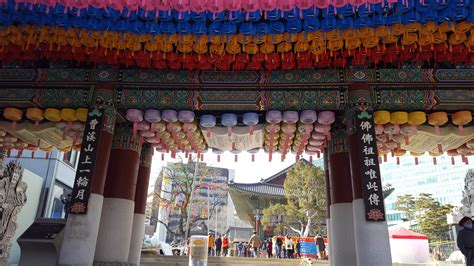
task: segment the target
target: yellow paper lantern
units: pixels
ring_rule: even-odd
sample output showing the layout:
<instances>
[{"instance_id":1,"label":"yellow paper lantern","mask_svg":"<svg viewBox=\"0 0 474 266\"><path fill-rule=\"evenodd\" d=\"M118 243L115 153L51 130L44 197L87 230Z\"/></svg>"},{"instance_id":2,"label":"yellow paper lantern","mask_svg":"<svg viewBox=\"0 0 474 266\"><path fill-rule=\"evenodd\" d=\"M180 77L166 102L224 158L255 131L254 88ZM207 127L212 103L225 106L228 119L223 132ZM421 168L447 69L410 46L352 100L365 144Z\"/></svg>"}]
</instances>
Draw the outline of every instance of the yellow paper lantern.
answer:
<instances>
[{"instance_id":1,"label":"yellow paper lantern","mask_svg":"<svg viewBox=\"0 0 474 266\"><path fill-rule=\"evenodd\" d=\"M425 123L427 118L425 113L421 111L413 111L415 112L410 112L408 115L408 119L407 123L411 125L412 126L417 126L421 125Z\"/></svg>"},{"instance_id":2,"label":"yellow paper lantern","mask_svg":"<svg viewBox=\"0 0 474 266\"><path fill-rule=\"evenodd\" d=\"M82 122L86 122L87 120L88 113L88 109L84 108L79 108L77 109L76 110L76 116L77 120L81 121Z\"/></svg>"},{"instance_id":3,"label":"yellow paper lantern","mask_svg":"<svg viewBox=\"0 0 474 266\"><path fill-rule=\"evenodd\" d=\"M4 109L4 113L3 114L4 118L5 118L12 121L12 128L16 128L16 123L22 119L23 111L17 108L13 108L9 107Z\"/></svg>"},{"instance_id":4,"label":"yellow paper lantern","mask_svg":"<svg viewBox=\"0 0 474 266\"><path fill-rule=\"evenodd\" d=\"M33 108L28 108L26 112L26 117L31 120L35 122L35 129L40 124L38 123L44 119L44 111L41 109L35 107Z\"/></svg>"},{"instance_id":5,"label":"yellow paper lantern","mask_svg":"<svg viewBox=\"0 0 474 266\"><path fill-rule=\"evenodd\" d=\"M454 113L451 118L452 118L452 122L459 127L459 132L460 134L464 134L464 125L465 125L469 124L472 120L472 113L469 111L459 111L455 113Z\"/></svg>"},{"instance_id":6,"label":"yellow paper lantern","mask_svg":"<svg viewBox=\"0 0 474 266\"><path fill-rule=\"evenodd\" d=\"M45 118L50 121L53 122L57 122L61 121L61 111L57 109L53 108L47 108L44 113Z\"/></svg>"},{"instance_id":7,"label":"yellow paper lantern","mask_svg":"<svg viewBox=\"0 0 474 266\"><path fill-rule=\"evenodd\" d=\"M435 126L435 132L437 135L441 135L440 134L439 126L446 124L448 121L448 116L446 112L435 112L428 115L428 123L433 126Z\"/></svg>"},{"instance_id":8,"label":"yellow paper lantern","mask_svg":"<svg viewBox=\"0 0 474 266\"><path fill-rule=\"evenodd\" d=\"M391 116L389 111L384 110L374 111L374 123L379 125L383 125L389 123L391 120Z\"/></svg>"}]
</instances>

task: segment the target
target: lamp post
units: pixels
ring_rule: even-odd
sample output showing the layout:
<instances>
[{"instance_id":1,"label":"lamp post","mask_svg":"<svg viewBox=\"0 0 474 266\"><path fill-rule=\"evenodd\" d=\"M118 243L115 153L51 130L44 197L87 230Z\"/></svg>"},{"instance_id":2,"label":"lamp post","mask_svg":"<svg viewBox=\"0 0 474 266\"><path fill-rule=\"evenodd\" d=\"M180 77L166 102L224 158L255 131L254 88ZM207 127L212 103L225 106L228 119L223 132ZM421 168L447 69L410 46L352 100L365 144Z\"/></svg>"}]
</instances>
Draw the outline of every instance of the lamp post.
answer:
<instances>
[{"instance_id":1,"label":"lamp post","mask_svg":"<svg viewBox=\"0 0 474 266\"><path fill-rule=\"evenodd\" d=\"M259 228L260 220L262 217L262 210L258 209L254 209L253 212L255 219L255 232L256 232L258 236L259 234Z\"/></svg>"}]
</instances>

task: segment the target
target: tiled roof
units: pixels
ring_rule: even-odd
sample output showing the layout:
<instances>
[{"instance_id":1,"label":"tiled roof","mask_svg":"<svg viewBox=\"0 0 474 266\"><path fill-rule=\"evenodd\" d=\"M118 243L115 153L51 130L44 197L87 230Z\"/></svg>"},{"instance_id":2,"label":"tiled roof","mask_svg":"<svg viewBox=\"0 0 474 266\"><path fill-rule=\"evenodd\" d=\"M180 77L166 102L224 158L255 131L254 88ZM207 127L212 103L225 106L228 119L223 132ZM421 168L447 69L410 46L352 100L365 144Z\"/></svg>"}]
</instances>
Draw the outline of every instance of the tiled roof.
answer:
<instances>
[{"instance_id":1,"label":"tiled roof","mask_svg":"<svg viewBox=\"0 0 474 266\"><path fill-rule=\"evenodd\" d=\"M284 191L283 186L264 183L255 183L251 184L237 183L230 183L228 188L232 189L253 194L266 195L277 196L284 197Z\"/></svg>"},{"instance_id":2,"label":"tiled roof","mask_svg":"<svg viewBox=\"0 0 474 266\"><path fill-rule=\"evenodd\" d=\"M280 176L285 175L285 177L290 168L294 166L296 163L288 167L273 175L265 179L263 179L263 182L268 183L275 179L279 178ZM304 159L300 159L300 161L306 164L310 164L310 162L303 158Z\"/></svg>"}]
</instances>

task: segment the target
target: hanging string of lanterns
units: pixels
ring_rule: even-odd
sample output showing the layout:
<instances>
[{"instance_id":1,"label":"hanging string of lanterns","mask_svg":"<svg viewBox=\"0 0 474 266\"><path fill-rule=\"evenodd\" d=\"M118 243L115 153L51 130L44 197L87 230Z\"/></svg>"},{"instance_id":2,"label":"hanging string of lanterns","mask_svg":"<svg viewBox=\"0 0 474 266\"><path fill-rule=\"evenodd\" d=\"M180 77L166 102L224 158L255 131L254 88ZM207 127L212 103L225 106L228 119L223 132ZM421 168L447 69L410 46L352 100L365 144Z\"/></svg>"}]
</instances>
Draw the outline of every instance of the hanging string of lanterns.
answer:
<instances>
[{"instance_id":1,"label":"hanging string of lanterns","mask_svg":"<svg viewBox=\"0 0 474 266\"><path fill-rule=\"evenodd\" d=\"M384 110L374 111L374 122L376 126L377 144L380 158L380 161L387 161L387 154L391 153L397 160L398 164L400 161L399 157L404 155L408 149L415 158L415 164L419 164L419 157L428 152L433 158L433 164L438 163L436 158L442 155L446 145L448 156L462 156L462 162L468 163L467 156L474 154L474 144L474 132L469 131L467 136L464 127L472 122L472 113L469 111L459 111L449 115L445 112L434 112L429 114L419 111L409 112L411 113L401 111L391 112ZM423 134L428 134L427 137L418 138L421 126ZM449 140L443 138L447 134L451 134ZM455 126L460 128L457 130L451 130ZM415 138L415 143L409 140ZM447 128L442 132L441 127ZM434 150L432 144L437 146ZM454 157L451 158L454 165ZM426 122L429 126L425 125Z\"/></svg>"},{"instance_id":2,"label":"hanging string of lanterns","mask_svg":"<svg viewBox=\"0 0 474 266\"><path fill-rule=\"evenodd\" d=\"M325 13L333 16L337 14L365 16L375 13L404 13L413 10L419 11L424 19L434 16L433 12L446 13L450 12L459 13L466 13L470 5L470 1L455 0L445 1L430 0L420 1L388 0L231 0L227 1L223 0L176 0L152 1L148 0L132 1L119 0L107 1L86 0L82 1L52 0L39 1L35 0L27 0L15 1L1 0L0 5L11 8L33 10L46 14L52 13L57 14L71 13L80 16L86 14L115 18L119 17L151 19L156 18L164 19L172 15L180 19L187 16L198 19L203 16L214 19L218 19L227 15L228 19L233 20L244 17L248 19L262 16L266 19L285 16L298 17L303 17L308 13Z\"/></svg>"},{"instance_id":3,"label":"hanging string of lanterns","mask_svg":"<svg viewBox=\"0 0 474 266\"><path fill-rule=\"evenodd\" d=\"M138 109L128 109L126 115L126 119L133 123L133 134L132 138L136 138L138 133L141 141L151 143L159 152L171 152L173 158L180 151L186 153L186 158L191 151L199 154L205 152L207 148L202 135L197 125L194 112L187 110L182 110L178 111L172 110L163 110L161 113L159 110L149 109L144 112Z\"/></svg>"},{"instance_id":4,"label":"hanging string of lanterns","mask_svg":"<svg viewBox=\"0 0 474 266\"><path fill-rule=\"evenodd\" d=\"M88 109L84 108L73 109L69 108L58 109L54 108L46 108L45 110L35 107L27 108L26 111L18 108L7 107L3 111L3 118L12 123L8 126L3 125L0 130L0 147L8 150L15 149L19 150L18 156L21 156L23 150L30 150L33 157L35 152L39 149L46 152L48 157L54 146L61 151L67 152L73 149L79 150L88 113Z\"/></svg>"}]
</instances>

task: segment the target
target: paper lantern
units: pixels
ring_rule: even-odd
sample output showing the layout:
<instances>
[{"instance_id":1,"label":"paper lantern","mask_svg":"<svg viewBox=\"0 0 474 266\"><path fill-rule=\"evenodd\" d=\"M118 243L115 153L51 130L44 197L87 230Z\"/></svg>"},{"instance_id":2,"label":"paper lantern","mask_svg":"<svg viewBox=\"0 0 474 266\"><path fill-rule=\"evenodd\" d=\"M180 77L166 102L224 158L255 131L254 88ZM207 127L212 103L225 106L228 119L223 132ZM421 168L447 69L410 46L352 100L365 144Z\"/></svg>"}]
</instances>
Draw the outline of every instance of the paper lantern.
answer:
<instances>
[{"instance_id":1,"label":"paper lantern","mask_svg":"<svg viewBox=\"0 0 474 266\"><path fill-rule=\"evenodd\" d=\"M318 132L314 132L311 134L311 138L315 140L325 140L326 138L327 137L323 134Z\"/></svg>"},{"instance_id":2,"label":"paper lantern","mask_svg":"<svg viewBox=\"0 0 474 266\"><path fill-rule=\"evenodd\" d=\"M440 135L440 131L439 127L442 125L446 124L448 121L448 116L446 112L435 112L428 115L428 123L433 126L435 127L435 133L436 135Z\"/></svg>"},{"instance_id":3,"label":"paper lantern","mask_svg":"<svg viewBox=\"0 0 474 266\"><path fill-rule=\"evenodd\" d=\"M282 131L287 134L293 134L296 130L296 125L294 123L288 124L290 123L283 123L282 127L281 128Z\"/></svg>"},{"instance_id":4,"label":"paper lantern","mask_svg":"<svg viewBox=\"0 0 474 266\"><path fill-rule=\"evenodd\" d=\"M468 124L472 121L472 113L469 111L459 111L453 114L452 115L452 120L453 124L457 125L459 129L459 133L462 134L464 134L464 126Z\"/></svg>"},{"instance_id":5,"label":"paper lantern","mask_svg":"<svg viewBox=\"0 0 474 266\"><path fill-rule=\"evenodd\" d=\"M76 111L76 116L77 120L78 120L85 123L87 120L88 113L88 109L84 108L77 108Z\"/></svg>"},{"instance_id":6,"label":"paper lantern","mask_svg":"<svg viewBox=\"0 0 474 266\"><path fill-rule=\"evenodd\" d=\"M421 125L425 123L427 119L425 113L420 111L413 111L415 112L410 112L408 115L408 121L407 123L412 126L414 130L414 134L416 134L417 128L417 126Z\"/></svg>"},{"instance_id":7,"label":"paper lantern","mask_svg":"<svg viewBox=\"0 0 474 266\"><path fill-rule=\"evenodd\" d=\"M305 135L307 134L309 137L309 135L313 129L313 127L312 123L306 124L305 124L301 122L299 122L298 125L298 132Z\"/></svg>"},{"instance_id":8,"label":"paper lantern","mask_svg":"<svg viewBox=\"0 0 474 266\"><path fill-rule=\"evenodd\" d=\"M190 123L194 121L195 117L195 116L194 112L187 110L180 110L178 113L178 118L180 122L185 123Z\"/></svg>"},{"instance_id":9,"label":"paper lantern","mask_svg":"<svg viewBox=\"0 0 474 266\"><path fill-rule=\"evenodd\" d=\"M62 109L60 113L61 119L67 122L67 127L66 132L70 132L69 131L71 128L72 122L77 121L76 112L76 110L75 109L65 108L63 109Z\"/></svg>"},{"instance_id":10,"label":"paper lantern","mask_svg":"<svg viewBox=\"0 0 474 266\"><path fill-rule=\"evenodd\" d=\"M236 115L232 113L225 113L227 114L223 114L221 118L221 124L226 127L227 127L227 132L228 136L231 136L232 132L232 127L237 125L237 115Z\"/></svg>"},{"instance_id":11,"label":"paper lantern","mask_svg":"<svg viewBox=\"0 0 474 266\"><path fill-rule=\"evenodd\" d=\"M408 114L407 112L397 111L398 112L394 112L390 113L390 123L394 125L395 130L395 134L398 134L400 129L400 125L404 124L408 122Z\"/></svg>"},{"instance_id":12,"label":"paper lantern","mask_svg":"<svg viewBox=\"0 0 474 266\"><path fill-rule=\"evenodd\" d=\"M43 120L44 118L44 111L41 109L35 107L33 108L27 108L26 115L27 118L35 123L35 128L37 128L39 124L39 122Z\"/></svg>"},{"instance_id":13,"label":"paper lantern","mask_svg":"<svg viewBox=\"0 0 474 266\"><path fill-rule=\"evenodd\" d=\"M254 127L254 126L258 124L259 120L259 117L257 113L251 112L247 112L249 113L244 113L243 118L243 123L248 126L249 126L249 131L250 135L253 135Z\"/></svg>"},{"instance_id":14,"label":"paper lantern","mask_svg":"<svg viewBox=\"0 0 474 266\"><path fill-rule=\"evenodd\" d=\"M139 123L143 121L143 113L141 110L137 109L128 109L126 113L126 119L129 121L133 123L132 139L135 139L138 128L137 129L138 123Z\"/></svg>"},{"instance_id":15,"label":"paper lantern","mask_svg":"<svg viewBox=\"0 0 474 266\"><path fill-rule=\"evenodd\" d=\"M164 110L162 113L162 118L164 121L169 123L173 123L178 121L178 113L174 110Z\"/></svg>"},{"instance_id":16,"label":"paper lantern","mask_svg":"<svg viewBox=\"0 0 474 266\"><path fill-rule=\"evenodd\" d=\"M294 124L299 121L299 116L297 111L284 111L282 117L283 122L287 123L288 124Z\"/></svg>"},{"instance_id":17,"label":"paper lantern","mask_svg":"<svg viewBox=\"0 0 474 266\"><path fill-rule=\"evenodd\" d=\"M312 124L316 122L318 117L316 111L312 110L305 110L300 113L300 121L304 124Z\"/></svg>"},{"instance_id":18,"label":"paper lantern","mask_svg":"<svg viewBox=\"0 0 474 266\"><path fill-rule=\"evenodd\" d=\"M270 133L275 132L273 133L278 133L281 129L281 128L280 124L273 124L267 123L266 125L265 123L265 128L266 132Z\"/></svg>"},{"instance_id":19,"label":"paper lantern","mask_svg":"<svg viewBox=\"0 0 474 266\"><path fill-rule=\"evenodd\" d=\"M374 114L374 123L380 125L384 125L390 122L391 118L390 112L389 111L381 110L379 111L375 111Z\"/></svg>"},{"instance_id":20,"label":"paper lantern","mask_svg":"<svg viewBox=\"0 0 474 266\"><path fill-rule=\"evenodd\" d=\"M17 108L14 108L8 107L4 109L4 113L3 114L4 118L5 118L12 121L12 128L16 128L17 122L21 120L22 119L23 111Z\"/></svg>"},{"instance_id":21,"label":"paper lantern","mask_svg":"<svg viewBox=\"0 0 474 266\"><path fill-rule=\"evenodd\" d=\"M200 125L205 128L206 128L207 132L207 137L210 137L211 135L211 128L215 127L216 123L216 117L213 115L202 115L200 118Z\"/></svg>"}]
</instances>

